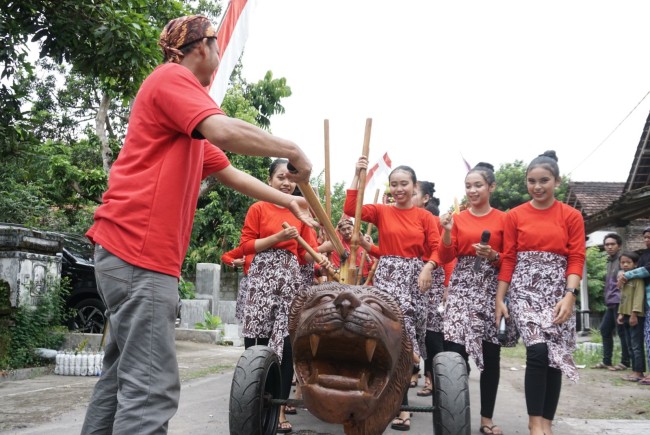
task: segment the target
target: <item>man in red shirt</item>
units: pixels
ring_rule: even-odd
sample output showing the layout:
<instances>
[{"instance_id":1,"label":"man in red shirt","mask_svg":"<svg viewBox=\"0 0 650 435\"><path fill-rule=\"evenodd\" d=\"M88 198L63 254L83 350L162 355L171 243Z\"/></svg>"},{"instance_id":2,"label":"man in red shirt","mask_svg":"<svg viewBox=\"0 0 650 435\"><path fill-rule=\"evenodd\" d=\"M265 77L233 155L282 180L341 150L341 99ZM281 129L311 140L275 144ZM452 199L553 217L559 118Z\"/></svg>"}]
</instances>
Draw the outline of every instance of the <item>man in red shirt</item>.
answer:
<instances>
[{"instance_id":1,"label":"man in red shirt","mask_svg":"<svg viewBox=\"0 0 650 435\"><path fill-rule=\"evenodd\" d=\"M99 292L106 305L110 331L106 344L102 376L96 385L81 433L166 433L169 420L178 408L180 385L175 350L174 322L176 315L178 277L189 242L201 180L211 174L222 183L252 197L286 207L305 222L312 224L306 200L283 193L231 166L222 149L249 155L287 158L298 171L293 177L294 181L308 180L312 165L302 150L293 142L273 136L246 122L225 116L206 90L219 63L216 33L208 19L202 16L188 16L171 20L161 33L159 43L163 50L165 59L142 84L134 103L124 144L111 170L108 186L87 235L95 244L95 264Z\"/></svg>"}]
</instances>

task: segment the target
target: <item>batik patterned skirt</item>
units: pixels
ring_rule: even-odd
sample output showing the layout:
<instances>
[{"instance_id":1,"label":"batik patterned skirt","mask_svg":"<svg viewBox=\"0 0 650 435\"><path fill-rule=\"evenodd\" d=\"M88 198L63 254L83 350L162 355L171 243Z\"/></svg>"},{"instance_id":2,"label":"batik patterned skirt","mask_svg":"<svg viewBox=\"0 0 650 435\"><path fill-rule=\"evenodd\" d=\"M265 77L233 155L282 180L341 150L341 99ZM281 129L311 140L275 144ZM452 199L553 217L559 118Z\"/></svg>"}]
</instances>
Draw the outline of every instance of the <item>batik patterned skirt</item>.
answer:
<instances>
[{"instance_id":1,"label":"batik patterned skirt","mask_svg":"<svg viewBox=\"0 0 650 435\"><path fill-rule=\"evenodd\" d=\"M288 316L289 308L298 288L299 280L299 268L297 259L290 251L279 249L271 249L256 254L250 266L248 274L248 289L244 309L243 336L249 338L269 338L269 345L281 360L284 340L288 333Z\"/></svg>"},{"instance_id":2,"label":"batik patterned skirt","mask_svg":"<svg viewBox=\"0 0 650 435\"><path fill-rule=\"evenodd\" d=\"M314 283L314 262L308 262L310 263L303 264L299 266L300 283L299 286L300 289L310 288Z\"/></svg>"},{"instance_id":3,"label":"batik patterned skirt","mask_svg":"<svg viewBox=\"0 0 650 435\"><path fill-rule=\"evenodd\" d=\"M444 318L444 332L445 340L463 345L468 353L474 360L479 370L483 370L484 365L483 356L483 341L501 345L497 337L497 329L495 317L495 307L498 270L486 260L481 260L479 270L473 271L477 256L460 256L451 276L448 289L448 294ZM504 346L515 346L518 337L516 329L511 320L507 326L508 336Z\"/></svg>"},{"instance_id":4,"label":"batik patterned skirt","mask_svg":"<svg viewBox=\"0 0 650 435\"><path fill-rule=\"evenodd\" d=\"M565 297L566 279L565 275L567 264L566 257L548 252L527 251L517 253L517 262L512 278L508 294L510 301L510 313L516 324L525 345L529 346L540 343L546 343L548 347L549 359L549 366L561 370L570 380L577 381L579 376L572 354L576 346L576 327L575 306L573 313L567 321L561 324L553 324L555 305Z\"/></svg>"},{"instance_id":5,"label":"batik patterned skirt","mask_svg":"<svg viewBox=\"0 0 650 435\"><path fill-rule=\"evenodd\" d=\"M432 284L430 289L424 294L427 302L427 320L426 331L443 332L443 315L444 311L440 309L442 306L445 287L444 285L445 279L445 271L441 265L432 271Z\"/></svg>"},{"instance_id":6,"label":"batik patterned skirt","mask_svg":"<svg viewBox=\"0 0 650 435\"><path fill-rule=\"evenodd\" d=\"M247 295L248 287L248 279L245 274L240 281L238 291L236 302L235 313L235 317L239 322L243 322L244 316L244 308Z\"/></svg>"},{"instance_id":7,"label":"batik patterned skirt","mask_svg":"<svg viewBox=\"0 0 650 435\"><path fill-rule=\"evenodd\" d=\"M419 296L414 300L413 295L420 292L418 288L418 277L423 265L422 260L417 258L407 258L395 256L382 256L379 261L372 284L379 289L386 292L395 298L402 310L406 332L413 345L413 351L422 357L426 358L424 341L426 333L426 319L427 311L423 298ZM420 330L416 330L419 326Z\"/></svg>"}]
</instances>

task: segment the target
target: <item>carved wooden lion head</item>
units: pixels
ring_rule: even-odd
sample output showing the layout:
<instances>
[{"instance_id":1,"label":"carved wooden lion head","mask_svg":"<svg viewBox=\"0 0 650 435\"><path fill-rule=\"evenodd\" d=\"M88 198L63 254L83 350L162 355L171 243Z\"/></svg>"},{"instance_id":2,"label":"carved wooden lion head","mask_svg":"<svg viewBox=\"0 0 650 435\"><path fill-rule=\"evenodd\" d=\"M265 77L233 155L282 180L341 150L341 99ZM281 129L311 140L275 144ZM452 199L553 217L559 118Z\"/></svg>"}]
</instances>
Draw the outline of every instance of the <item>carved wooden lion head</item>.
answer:
<instances>
[{"instance_id":1,"label":"carved wooden lion head","mask_svg":"<svg viewBox=\"0 0 650 435\"><path fill-rule=\"evenodd\" d=\"M397 303L390 295L373 287L345 285L333 282L312 287L296 297L292 305L289 320L289 327L297 381L301 387L304 403L312 414L327 422L344 424L346 434L361 434L382 433L398 412L411 374L412 348L403 326L402 313Z\"/></svg>"}]
</instances>

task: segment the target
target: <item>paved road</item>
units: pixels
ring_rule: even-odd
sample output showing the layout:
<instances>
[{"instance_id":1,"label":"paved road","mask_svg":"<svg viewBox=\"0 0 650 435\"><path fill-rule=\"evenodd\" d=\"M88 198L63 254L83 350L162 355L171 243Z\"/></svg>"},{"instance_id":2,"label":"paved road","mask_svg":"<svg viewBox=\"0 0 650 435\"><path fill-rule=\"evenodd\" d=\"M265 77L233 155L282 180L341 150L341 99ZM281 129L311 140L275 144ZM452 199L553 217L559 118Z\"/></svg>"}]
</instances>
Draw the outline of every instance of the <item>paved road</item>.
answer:
<instances>
[{"instance_id":1,"label":"paved road","mask_svg":"<svg viewBox=\"0 0 650 435\"><path fill-rule=\"evenodd\" d=\"M232 377L232 368L243 349L185 342L177 342L179 364L182 379L189 379L182 382L180 409L170 423L169 433L173 435L207 435L228 433L228 409L230 385ZM80 432L88 399L96 378L68 377L50 375L28 380L0 382L0 421L16 420L11 428L0 433L6 434L39 435L75 434ZM555 435L609 434L632 435L650 433L650 421L616 421L558 418L555 427ZM497 404L495 419L507 434L527 434L527 418L523 395L512 387L510 383L502 381ZM310 415L308 411L299 409L298 414L290 418L296 434L343 435L342 426L327 424ZM478 433L479 412L478 381L477 370L472 370L470 381L473 433ZM412 420L411 434L432 434L432 414L416 413ZM410 389L409 400L413 406L431 406L430 399L417 397L415 389ZM388 429L385 434L393 435L404 433ZM65 404L66 409L58 409L55 403ZM222 370L215 370L214 366L220 366Z\"/></svg>"}]
</instances>

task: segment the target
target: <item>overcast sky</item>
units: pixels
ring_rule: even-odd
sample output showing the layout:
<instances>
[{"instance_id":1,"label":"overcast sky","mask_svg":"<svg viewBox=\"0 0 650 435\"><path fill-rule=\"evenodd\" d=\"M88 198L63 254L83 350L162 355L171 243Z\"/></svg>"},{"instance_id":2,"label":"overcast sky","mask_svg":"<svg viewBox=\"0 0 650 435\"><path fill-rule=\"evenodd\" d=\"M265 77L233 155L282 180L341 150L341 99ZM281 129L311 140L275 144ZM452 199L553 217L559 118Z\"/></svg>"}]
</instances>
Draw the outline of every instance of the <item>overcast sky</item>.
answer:
<instances>
[{"instance_id":1,"label":"overcast sky","mask_svg":"<svg viewBox=\"0 0 650 435\"><path fill-rule=\"evenodd\" d=\"M275 77L286 77L293 94L283 102L287 114L272 117L273 134L296 141L311 157L315 175L324 169L323 120L330 120L331 182L351 182L356 158L361 154L366 117L373 120L370 147L371 164L387 151L394 165L406 164L414 168L419 179L434 181L443 211L464 194L464 169L461 153L471 165L483 160L498 166L521 159L526 163L549 148L557 151L561 171L575 181L626 181L650 105L648 96L607 141L601 143L650 91L649 19L650 1L549 0L543 1L491 1L277 0L258 0L242 62L245 79L257 82L270 69Z\"/></svg>"}]
</instances>

